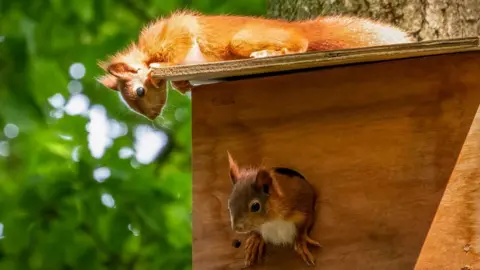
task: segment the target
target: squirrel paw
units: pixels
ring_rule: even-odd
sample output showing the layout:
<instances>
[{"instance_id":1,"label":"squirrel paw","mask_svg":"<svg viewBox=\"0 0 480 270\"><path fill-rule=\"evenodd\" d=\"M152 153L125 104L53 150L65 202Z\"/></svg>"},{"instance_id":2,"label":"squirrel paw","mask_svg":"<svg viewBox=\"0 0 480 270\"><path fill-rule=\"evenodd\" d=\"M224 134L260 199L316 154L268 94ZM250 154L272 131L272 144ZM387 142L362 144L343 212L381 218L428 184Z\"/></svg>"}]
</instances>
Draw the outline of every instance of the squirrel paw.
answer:
<instances>
[{"instance_id":1,"label":"squirrel paw","mask_svg":"<svg viewBox=\"0 0 480 270\"><path fill-rule=\"evenodd\" d=\"M267 50L262 50L260 51L256 51L251 53L250 56L252 58L261 58L273 56L283 55L286 54L281 51Z\"/></svg>"},{"instance_id":2,"label":"squirrel paw","mask_svg":"<svg viewBox=\"0 0 480 270\"><path fill-rule=\"evenodd\" d=\"M148 63L149 70L148 68L147 75L147 79L155 88L159 88L160 86L156 80L152 77L153 71L153 69L157 69L163 67L171 65L167 63L162 63L154 62L149 64ZM165 80L160 80L161 82Z\"/></svg>"},{"instance_id":3,"label":"squirrel paw","mask_svg":"<svg viewBox=\"0 0 480 270\"><path fill-rule=\"evenodd\" d=\"M307 235L304 236L306 242L309 244L316 246L320 248L322 248L322 246L318 241L314 240Z\"/></svg>"},{"instance_id":4,"label":"squirrel paw","mask_svg":"<svg viewBox=\"0 0 480 270\"><path fill-rule=\"evenodd\" d=\"M321 244L319 242L312 239L307 235L304 235L304 236L296 240L294 247L295 250L302 258L307 264L308 265L315 265L315 260L308 247L308 244L314 245L321 248Z\"/></svg>"},{"instance_id":5,"label":"squirrel paw","mask_svg":"<svg viewBox=\"0 0 480 270\"><path fill-rule=\"evenodd\" d=\"M152 65L154 64L151 64L149 70L147 72L147 79L155 88L159 88L160 87L152 76L153 72Z\"/></svg>"},{"instance_id":6,"label":"squirrel paw","mask_svg":"<svg viewBox=\"0 0 480 270\"><path fill-rule=\"evenodd\" d=\"M262 58L272 56L276 56L290 54L294 53L285 48L284 48L279 51L271 50L264 50L252 52L250 55L251 58Z\"/></svg>"},{"instance_id":7,"label":"squirrel paw","mask_svg":"<svg viewBox=\"0 0 480 270\"><path fill-rule=\"evenodd\" d=\"M161 68L162 66L162 64L160 63L150 63L149 66L150 70L156 68Z\"/></svg>"},{"instance_id":8,"label":"squirrel paw","mask_svg":"<svg viewBox=\"0 0 480 270\"><path fill-rule=\"evenodd\" d=\"M257 233L251 233L246 240L245 247L245 266L248 267L253 265L261 261L264 255L265 243L262 237Z\"/></svg>"},{"instance_id":9,"label":"squirrel paw","mask_svg":"<svg viewBox=\"0 0 480 270\"><path fill-rule=\"evenodd\" d=\"M173 81L171 82L173 87L183 93L187 92L189 90L193 87L190 83L189 81Z\"/></svg>"}]
</instances>

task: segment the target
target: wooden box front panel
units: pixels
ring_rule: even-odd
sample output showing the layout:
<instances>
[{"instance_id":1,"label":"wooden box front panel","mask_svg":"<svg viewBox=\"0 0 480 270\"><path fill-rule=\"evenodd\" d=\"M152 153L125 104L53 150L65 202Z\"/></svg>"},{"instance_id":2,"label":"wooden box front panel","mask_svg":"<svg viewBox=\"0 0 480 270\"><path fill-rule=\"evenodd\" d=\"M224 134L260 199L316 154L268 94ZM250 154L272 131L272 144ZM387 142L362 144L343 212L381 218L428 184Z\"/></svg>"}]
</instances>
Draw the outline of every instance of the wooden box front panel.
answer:
<instances>
[{"instance_id":1,"label":"wooden box front panel","mask_svg":"<svg viewBox=\"0 0 480 270\"><path fill-rule=\"evenodd\" d=\"M318 264L315 268L307 267L292 248L274 248L268 245L266 261L257 269L393 269L406 270L414 267L445 188L480 101L480 64L477 53L463 53L330 68L286 75L251 79L201 86L193 89L193 266L194 270L238 269L243 265L243 247L235 250L231 244L235 236L230 227L227 200L231 189L226 151L230 152L240 165L266 165L291 167L300 171L315 187L319 195L317 219L310 236L323 243L324 249L311 248Z\"/></svg>"}]
</instances>

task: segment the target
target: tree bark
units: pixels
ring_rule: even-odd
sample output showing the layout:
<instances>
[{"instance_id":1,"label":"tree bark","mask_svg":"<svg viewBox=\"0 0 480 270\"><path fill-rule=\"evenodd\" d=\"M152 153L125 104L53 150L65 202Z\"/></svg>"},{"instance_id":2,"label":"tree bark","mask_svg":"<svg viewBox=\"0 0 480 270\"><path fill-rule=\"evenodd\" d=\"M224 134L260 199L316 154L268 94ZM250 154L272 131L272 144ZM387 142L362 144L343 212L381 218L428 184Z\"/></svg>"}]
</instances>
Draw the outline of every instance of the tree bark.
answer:
<instances>
[{"instance_id":1,"label":"tree bark","mask_svg":"<svg viewBox=\"0 0 480 270\"><path fill-rule=\"evenodd\" d=\"M323 15L354 15L373 19L393 24L407 31L419 41L428 40L445 39L478 36L480 35L480 0L268 0L268 16L275 18L281 18L289 20L305 19Z\"/></svg>"}]
</instances>

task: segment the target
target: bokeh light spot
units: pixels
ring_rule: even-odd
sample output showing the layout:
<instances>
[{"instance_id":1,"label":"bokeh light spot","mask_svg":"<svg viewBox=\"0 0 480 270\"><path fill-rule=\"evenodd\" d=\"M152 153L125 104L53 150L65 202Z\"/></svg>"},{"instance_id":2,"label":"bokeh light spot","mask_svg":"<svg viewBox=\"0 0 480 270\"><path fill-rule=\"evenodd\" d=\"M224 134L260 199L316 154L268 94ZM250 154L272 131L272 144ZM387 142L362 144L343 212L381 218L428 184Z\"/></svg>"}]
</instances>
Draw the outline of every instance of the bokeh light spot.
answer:
<instances>
[{"instance_id":1,"label":"bokeh light spot","mask_svg":"<svg viewBox=\"0 0 480 270\"><path fill-rule=\"evenodd\" d=\"M106 206L110 208L113 208L115 205L115 201L111 195L107 193L103 193L105 194L102 194L101 199L102 203Z\"/></svg>"},{"instance_id":2,"label":"bokeh light spot","mask_svg":"<svg viewBox=\"0 0 480 270\"><path fill-rule=\"evenodd\" d=\"M100 183L104 182L106 179L110 177L111 173L110 169L107 167L102 167L95 169L93 173L93 176L96 181Z\"/></svg>"},{"instance_id":3,"label":"bokeh light spot","mask_svg":"<svg viewBox=\"0 0 480 270\"><path fill-rule=\"evenodd\" d=\"M9 123L5 125L4 130L3 130L6 137L10 139L12 139L18 136L19 132L19 129L15 124Z\"/></svg>"},{"instance_id":4,"label":"bokeh light spot","mask_svg":"<svg viewBox=\"0 0 480 270\"><path fill-rule=\"evenodd\" d=\"M86 69L84 65L81 63L75 63L71 65L69 69L69 73L71 77L78 80L84 77L86 73Z\"/></svg>"}]
</instances>

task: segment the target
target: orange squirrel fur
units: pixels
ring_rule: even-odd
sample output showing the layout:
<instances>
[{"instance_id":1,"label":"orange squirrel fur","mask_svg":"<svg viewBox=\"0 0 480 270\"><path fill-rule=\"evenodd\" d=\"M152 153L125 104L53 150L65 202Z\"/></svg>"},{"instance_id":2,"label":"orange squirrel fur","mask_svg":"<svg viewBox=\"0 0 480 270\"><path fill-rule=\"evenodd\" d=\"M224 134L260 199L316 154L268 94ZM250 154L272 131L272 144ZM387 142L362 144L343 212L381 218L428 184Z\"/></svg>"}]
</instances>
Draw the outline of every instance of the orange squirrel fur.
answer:
<instances>
[{"instance_id":1,"label":"orange squirrel fur","mask_svg":"<svg viewBox=\"0 0 480 270\"><path fill-rule=\"evenodd\" d=\"M294 249L308 265L315 265L315 260L309 249L308 245L321 247L320 243L308 236L313 225L315 216L316 193L312 186L308 183L305 177L295 170L280 167L268 168L240 168L228 152L230 179L233 185L228 204L232 229L239 233L247 234L245 245L245 266L251 266L263 260L265 245L269 243L275 245L292 245Z\"/></svg>"},{"instance_id":2,"label":"orange squirrel fur","mask_svg":"<svg viewBox=\"0 0 480 270\"><path fill-rule=\"evenodd\" d=\"M284 20L255 17L220 15L203 15L197 12L183 11L174 13L166 18L159 19L149 24L142 30L137 44L132 44L127 48L111 57L105 62L101 62L100 66L109 73L98 79L101 84L113 90L119 90L123 99L132 110L153 120L159 115L166 99L166 80L151 79L151 68L166 65L190 64L248 58L255 58L286 54L373 46L413 42L412 38L405 32L393 26L367 19L341 16L320 17L310 20L289 22ZM191 85L186 81L171 82L174 87L183 93L191 89Z\"/></svg>"}]
</instances>

